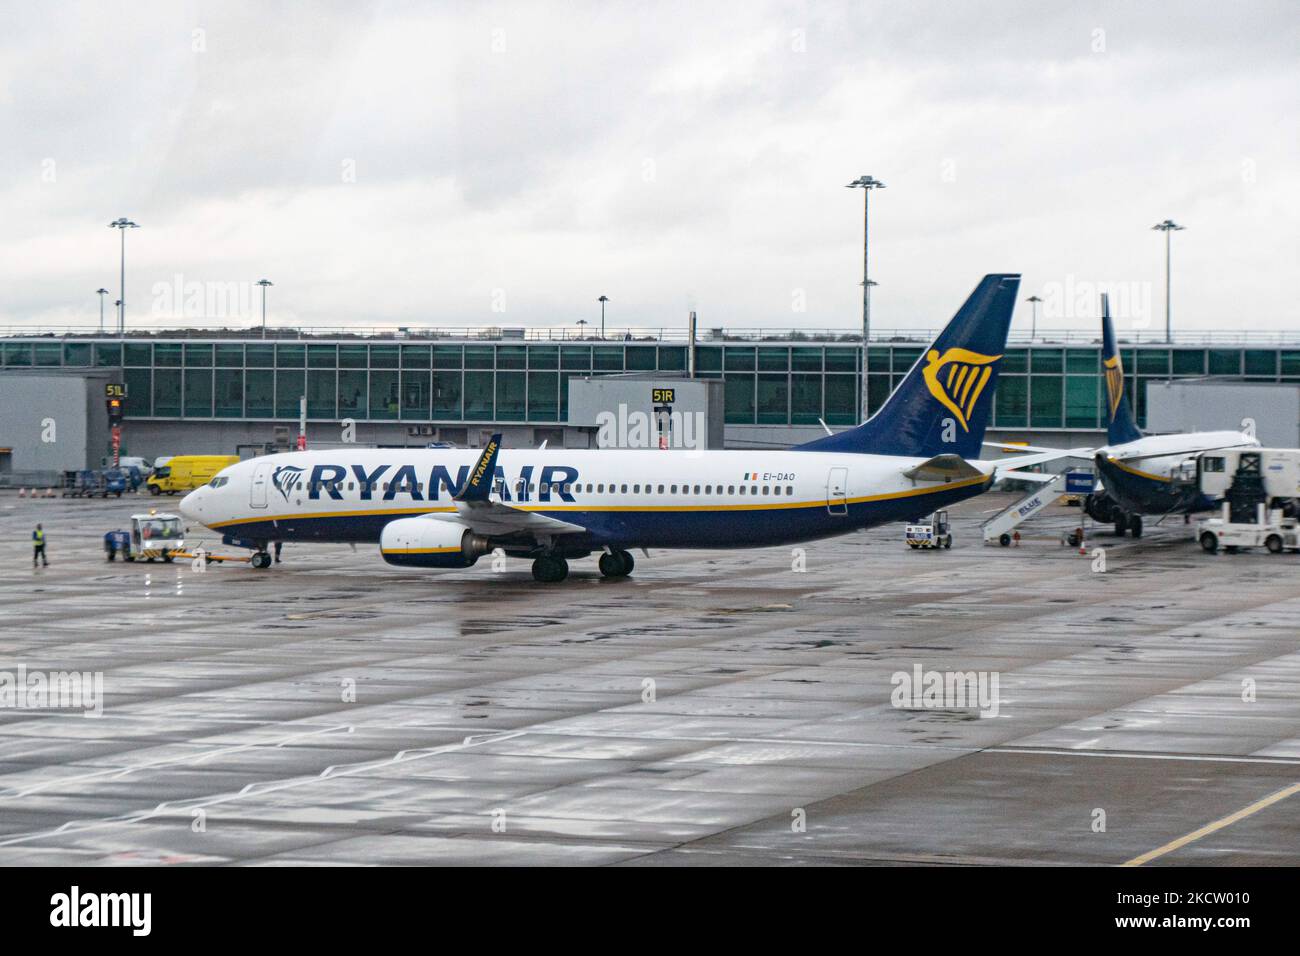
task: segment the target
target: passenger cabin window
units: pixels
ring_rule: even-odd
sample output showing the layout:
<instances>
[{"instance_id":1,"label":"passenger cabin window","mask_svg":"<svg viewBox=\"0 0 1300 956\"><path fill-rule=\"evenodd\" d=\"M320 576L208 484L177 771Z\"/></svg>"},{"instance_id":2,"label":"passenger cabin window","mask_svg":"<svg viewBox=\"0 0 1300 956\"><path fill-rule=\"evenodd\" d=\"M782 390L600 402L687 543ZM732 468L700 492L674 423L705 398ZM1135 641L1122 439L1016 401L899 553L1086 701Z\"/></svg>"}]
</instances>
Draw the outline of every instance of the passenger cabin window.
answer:
<instances>
[{"instance_id":1,"label":"passenger cabin window","mask_svg":"<svg viewBox=\"0 0 1300 956\"><path fill-rule=\"evenodd\" d=\"M786 491L787 496L792 496L794 492L793 486L787 486Z\"/></svg>"}]
</instances>

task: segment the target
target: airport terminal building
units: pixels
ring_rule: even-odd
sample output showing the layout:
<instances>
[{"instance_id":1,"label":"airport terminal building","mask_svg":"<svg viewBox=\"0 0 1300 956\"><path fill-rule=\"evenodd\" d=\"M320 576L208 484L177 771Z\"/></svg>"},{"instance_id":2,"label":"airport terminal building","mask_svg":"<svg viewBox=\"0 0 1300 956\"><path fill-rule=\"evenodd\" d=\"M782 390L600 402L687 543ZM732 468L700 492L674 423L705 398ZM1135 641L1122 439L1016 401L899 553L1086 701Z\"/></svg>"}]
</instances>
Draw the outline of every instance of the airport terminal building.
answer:
<instances>
[{"instance_id":1,"label":"airport terminal building","mask_svg":"<svg viewBox=\"0 0 1300 956\"><path fill-rule=\"evenodd\" d=\"M298 430L300 400L304 395L311 442L338 441L341 420L355 421L355 442L389 446L422 446L437 440L477 447L487 432L503 430L507 444L592 447L597 431L584 395L578 420L571 413L571 397L596 378L619 375L652 413L652 391L691 378L718 383L674 410L705 413L710 447L783 447L824 434L819 420L834 429L852 425L876 410L922 353L930 335L895 333L870 344L867 357L867 409L860 409L860 338L852 333L711 330L692 344L683 333L582 339L558 330L463 330L455 335L434 329L381 334L278 330L267 332L132 332L127 335L34 335L0 338L0 394L10 435L0 433L0 473L29 470L21 448L33 430L14 425L42 379L82 378L93 388L103 381L123 381L129 393L123 452L147 457L180 453L228 453L281 446ZM1009 344L997 387L991 438L1098 444L1104 434L1104 386L1096 336L1073 334ZM1184 379L1300 385L1300 337L1222 333L1183 337L1173 345L1153 341L1122 344L1128 387L1140 425L1148 422L1147 383ZM82 403L88 416L102 415L102 404ZM103 435L97 424L80 426L78 433Z\"/></svg>"}]
</instances>

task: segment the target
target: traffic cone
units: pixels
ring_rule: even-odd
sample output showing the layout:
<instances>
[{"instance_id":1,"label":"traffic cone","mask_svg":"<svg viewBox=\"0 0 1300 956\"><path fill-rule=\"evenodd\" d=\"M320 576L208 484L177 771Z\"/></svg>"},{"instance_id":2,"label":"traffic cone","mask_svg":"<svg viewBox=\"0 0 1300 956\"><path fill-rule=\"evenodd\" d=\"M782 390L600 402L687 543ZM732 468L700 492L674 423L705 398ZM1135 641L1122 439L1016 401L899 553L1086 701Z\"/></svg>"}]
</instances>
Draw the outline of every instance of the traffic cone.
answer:
<instances>
[{"instance_id":1,"label":"traffic cone","mask_svg":"<svg viewBox=\"0 0 1300 956\"><path fill-rule=\"evenodd\" d=\"M26 489L21 487L18 498L26 498Z\"/></svg>"},{"instance_id":2,"label":"traffic cone","mask_svg":"<svg viewBox=\"0 0 1300 956\"><path fill-rule=\"evenodd\" d=\"M53 487L49 487L46 492L45 497L50 498L56 497L55 489Z\"/></svg>"}]
</instances>

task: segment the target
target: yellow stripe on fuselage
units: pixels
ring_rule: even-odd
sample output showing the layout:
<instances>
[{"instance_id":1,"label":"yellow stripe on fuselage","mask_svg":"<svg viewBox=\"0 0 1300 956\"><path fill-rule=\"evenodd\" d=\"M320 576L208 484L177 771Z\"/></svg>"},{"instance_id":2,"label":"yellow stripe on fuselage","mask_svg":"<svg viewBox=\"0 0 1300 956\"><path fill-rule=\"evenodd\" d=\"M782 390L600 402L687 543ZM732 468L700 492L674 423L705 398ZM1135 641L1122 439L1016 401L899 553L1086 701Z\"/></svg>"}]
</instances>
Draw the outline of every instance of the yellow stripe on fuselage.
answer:
<instances>
[{"instance_id":1,"label":"yellow stripe on fuselage","mask_svg":"<svg viewBox=\"0 0 1300 956\"><path fill-rule=\"evenodd\" d=\"M921 487L900 491L830 501L823 499L795 502L768 502L756 504L655 505L521 504L503 503L516 510L530 512L689 512L783 510L806 508L825 508L829 504L856 504L918 496L927 494L944 492L983 483L989 480L989 476L982 475L936 486ZM391 509L375 509L271 515L255 515L240 519L218 522L207 526L213 528L267 521L279 522L311 519L384 515L417 515L437 513L455 513L454 506Z\"/></svg>"},{"instance_id":2,"label":"yellow stripe on fuselage","mask_svg":"<svg viewBox=\"0 0 1300 956\"><path fill-rule=\"evenodd\" d=\"M1118 460L1111 458L1107 458L1107 462L1124 471L1133 475L1147 479L1167 483L1172 482L1172 476L1161 476L1145 472L1127 465Z\"/></svg>"}]
</instances>

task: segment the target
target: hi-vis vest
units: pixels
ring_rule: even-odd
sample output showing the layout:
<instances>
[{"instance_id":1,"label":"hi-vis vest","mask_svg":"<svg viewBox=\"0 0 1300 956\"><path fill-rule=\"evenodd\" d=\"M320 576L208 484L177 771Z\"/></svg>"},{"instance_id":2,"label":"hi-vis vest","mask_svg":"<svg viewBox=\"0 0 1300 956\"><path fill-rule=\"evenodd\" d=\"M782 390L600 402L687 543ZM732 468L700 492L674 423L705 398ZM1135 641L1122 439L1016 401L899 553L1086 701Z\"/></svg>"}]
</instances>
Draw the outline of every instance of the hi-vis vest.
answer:
<instances>
[{"instance_id":1,"label":"hi-vis vest","mask_svg":"<svg viewBox=\"0 0 1300 956\"><path fill-rule=\"evenodd\" d=\"M41 547L45 545L44 533L41 529L33 532L33 536L34 546Z\"/></svg>"}]
</instances>

